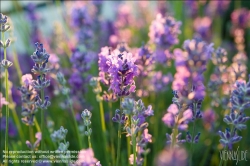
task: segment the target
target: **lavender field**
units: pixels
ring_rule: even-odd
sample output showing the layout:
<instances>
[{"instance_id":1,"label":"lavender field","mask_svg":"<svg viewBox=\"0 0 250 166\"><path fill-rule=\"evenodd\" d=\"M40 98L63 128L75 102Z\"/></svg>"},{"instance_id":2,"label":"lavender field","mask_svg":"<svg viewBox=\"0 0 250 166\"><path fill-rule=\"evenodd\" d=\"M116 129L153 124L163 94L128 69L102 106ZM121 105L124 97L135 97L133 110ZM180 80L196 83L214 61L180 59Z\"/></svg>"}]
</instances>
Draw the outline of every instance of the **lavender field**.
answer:
<instances>
[{"instance_id":1,"label":"lavender field","mask_svg":"<svg viewBox=\"0 0 250 166\"><path fill-rule=\"evenodd\" d=\"M250 0L216 0L130 1L107 1L103 0L81 1L45 0L43 1L1 1L0 28L1 34L0 79L0 166L65 166L223 166L250 166L250 21Z\"/></svg>"}]
</instances>

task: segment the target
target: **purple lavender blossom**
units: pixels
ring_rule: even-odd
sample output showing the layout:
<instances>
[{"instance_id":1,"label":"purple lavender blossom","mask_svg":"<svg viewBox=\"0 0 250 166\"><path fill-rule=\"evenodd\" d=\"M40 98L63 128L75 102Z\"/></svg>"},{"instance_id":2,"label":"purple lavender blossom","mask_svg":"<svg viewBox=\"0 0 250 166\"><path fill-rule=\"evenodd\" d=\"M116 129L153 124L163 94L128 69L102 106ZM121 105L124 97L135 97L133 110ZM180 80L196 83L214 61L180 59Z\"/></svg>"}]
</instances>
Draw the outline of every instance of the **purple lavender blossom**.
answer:
<instances>
[{"instance_id":1,"label":"purple lavender blossom","mask_svg":"<svg viewBox=\"0 0 250 166\"><path fill-rule=\"evenodd\" d=\"M32 75L31 74L27 74L22 76L22 87L20 88L19 89L21 93L21 99L23 104L22 108L22 112L21 115L23 116L22 121L24 123L27 125L32 125L33 123L34 118L34 114L37 110L36 104L36 99L37 93L33 85Z\"/></svg>"},{"instance_id":2,"label":"purple lavender blossom","mask_svg":"<svg viewBox=\"0 0 250 166\"><path fill-rule=\"evenodd\" d=\"M242 130L248 128L245 124L250 118L245 115L244 112L246 109L250 108L250 76L249 74L249 79L247 83L243 81L236 81L235 88L232 93L230 98L231 106L231 110L230 114L225 116L223 120L229 125L233 127L230 131L230 129L226 129L224 133L221 131L218 132L221 138L220 143L226 148L232 149L233 144L241 140L242 138L243 137L237 135L237 130Z\"/></svg>"},{"instance_id":3,"label":"purple lavender blossom","mask_svg":"<svg viewBox=\"0 0 250 166\"><path fill-rule=\"evenodd\" d=\"M232 147L234 143L235 143L239 142L242 138L242 137L237 135L236 130L236 129L231 133L230 129L226 129L225 132L223 132L219 131L218 134L220 135L221 139L220 138L220 143L226 148L228 147L231 151L233 147Z\"/></svg>"},{"instance_id":4,"label":"purple lavender blossom","mask_svg":"<svg viewBox=\"0 0 250 166\"><path fill-rule=\"evenodd\" d=\"M103 82L110 85L109 90L112 90L116 95L121 96L127 96L131 93L135 91L135 83L133 79L134 77L138 75L138 69L137 65L135 65L136 58L130 53L125 51L121 52L117 49L110 51L108 47L104 47L99 55L99 62L98 60L99 67L100 73L99 71L99 76L101 76L101 82Z\"/></svg>"},{"instance_id":5,"label":"purple lavender blossom","mask_svg":"<svg viewBox=\"0 0 250 166\"><path fill-rule=\"evenodd\" d=\"M156 160L156 166L182 166L187 165L187 160L188 156L186 150L182 148L169 148L164 150L159 154L159 155Z\"/></svg>"}]
</instances>

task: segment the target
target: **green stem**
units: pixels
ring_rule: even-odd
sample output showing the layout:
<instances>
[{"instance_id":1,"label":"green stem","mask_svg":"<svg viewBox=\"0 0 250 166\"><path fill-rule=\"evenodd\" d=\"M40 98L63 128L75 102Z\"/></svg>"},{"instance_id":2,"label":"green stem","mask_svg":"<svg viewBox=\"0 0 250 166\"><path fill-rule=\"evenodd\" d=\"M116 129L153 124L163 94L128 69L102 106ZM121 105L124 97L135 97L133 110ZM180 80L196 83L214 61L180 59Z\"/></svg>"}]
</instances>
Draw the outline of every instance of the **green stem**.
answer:
<instances>
[{"instance_id":1,"label":"green stem","mask_svg":"<svg viewBox=\"0 0 250 166\"><path fill-rule=\"evenodd\" d=\"M106 128L104 114L103 102L101 101L100 100L99 105L100 109L101 121L102 132L105 133L106 133Z\"/></svg>"},{"instance_id":2,"label":"green stem","mask_svg":"<svg viewBox=\"0 0 250 166\"><path fill-rule=\"evenodd\" d=\"M193 143L194 139L193 141L194 137L195 129L195 122L197 121L194 120L193 124L192 139L190 147L190 166L192 165L192 161L193 151L193 147L194 141ZM194 103L194 115L193 116L197 115L196 114L197 107L197 103Z\"/></svg>"},{"instance_id":3,"label":"green stem","mask_svg":"<svg viewBox=\"0 0 250 166\"><path fill-rule=\"evenodd\" d=\"M104 114L103 101L101 101L103 100L99 101L100 113L101 122L102 134L103 139L105 148L105 156L106 156L105 158L108 164L108 154L107 156L108 152L108 149L106 135L107 131L106 130L105 119Z\"/></svg>"},{"instance_id":4,"label":"green stem","mask_svg":"<svg viewBox=\"0 0 250 166\"><path fill-rule=\"evenodd\" d=\"M13 63L16 69L18 76L19 80L21 81L22 76L22 72L19 64L18 58L16 53L16 49L13 48Z\"/></svg>"},{"instance_id":5,"label":"green stem","mask_svg":"<svg viewBox=\"0 0 250 166\"><path fill-rule=\"evenodd\" d=\"M31 125L29 125L30 135L30 140L33 144L34 142L34 140L33 137L34 139L33 134L33 126Z\"/></svg>"},{"instance_id":6,"label":"green stem","mask_svg":"<svg viewBox=\"0 0 250 166\"><path fill-rule=\"evenodd\" d=\"M147 166L147 155L146 153L143 163L144 161L143 166Z\"/></svg>"},{"instance_id":7,"label":"green stem","mask_svg":"<svg viewBox=\"0 0 250 166\"><path fill-rule=\"evenodd\" d=\"M223 160L220 160L220 162L219 166L222 166L223 164Z\"/></svg>"},{"instance_id":8,"label":"green stem","mask_svg":"<svg viewBox=\"0 0 250 166\"><path fill-rule=\"evenodd\" d=\"M131 138L129 137L126 138L127 142L127 151L128 159L130 157L131 151L131 144L130 146Z\"/></svg>"},{"instance_id":9,"label":"green stem","mask_svg":"<svg viewBox=\"0 0 250 166\"><path fill-rule=\"evenodd\" d=\"M45 140L44 142L45 138L44 125L44 111L45 110L41 109L41 129L42 135L41 146L41 150L45 150L44 147L44 146ZM43 104L44 101L44 89L42 89L41 92L41 98Z\"/></svg>"},{"instance_id":10,"label":"green stem","mask_svg":"<svg viewBox=\"0 0 250 166\"><path fill-rule=\"evenodd\" d=\"M5 148L6 154L8 157L8 139L9 123L9 105L7 104L5 108L6 108L6 123L5 138ZM9 93L8 78L8 70L9 69L5 68L5 97L7 102L9 103ZM7 60L6 48L4 48L4 59ZM2 32L2 37L4 43L5 41L5 39L4 32ZM6 162L5 165L8 165L8 162Z\"/></svg>"},{"instance_id":11,"label":"green stem","mask_svg":"<svg viewBox=\"0 0 250 166\"><path fill-rule=\"evenodd\" d=\"M116 166L119 166L120 153L121 141L121 124L119 121L118 130L118 140L117 151ZM123 99L121 96L120 101L120 110L122 107L121 106Z\"/></svg>"},{"instance_id":12,"label":"green stem","mask_svg":"<svg viewBox=\"0 0 250 166\"><path fill-rule=\"evenodd\" d=\"M136 135L134 133L134 129L132 127L132 114L130 120L131 118L131 129L133 129L132 140L133 154L133 166L136 166Z\"/></svg>"},{"instance_id":13,"label":"green stem","mask_svg":"<svg viewBox=\"0 0 250 166\"><path fill-rule=\"evenodd\" d=\"M38 132L41 132L41 129L38 122L37 123L36 117L34 117L34 121L36 128Z\"/></svg>"},{"instance_id":14,"label":"green stem","mask_svg":"<svg viewBox=\"0 0 250 166\"><path fill-rule=\"evenodd\" d=\"M111 147L111 153L112 161L112 165L115 165L115 154L114 139L114 131L113 122L112 120L108 121L110 122L110 133ZM108 102L109 110L110 118L112 118L112 102Z\"/></svg>"},{"instance_id":15,"label":"green stem","mask_svg":"<svg viewBox=\"0 0 250 166\"><path fill-rule=\"evenodd\" d=\"M116 165L117 166L119 166L120 153L121 139L121 124L119 121L118 132L118 139L117 152Z\"/></svg>"},{"instance_id":16,"label":"green stem","mask_svg":"<svg viewBox=\"0 0 250 166\"><path fill-rule=\"evenodd\" d=\"M77 123L75 116L74 110L71 101L70 103L70 108L73 119L74 125L78 140L78 143L80 147L80 149L83 148L82 143L84 141L81 141L81 137L79 131ZM67 100L70 101L70 99L68 95L67 96Z\"/></svg>"},{"instance_id":17,"label":"green stem","mask_svg":"<svg viewBox=\"0 0 250 166\"><path fill-rule=\"evenodd\" d=\"M89 148L92 148L90 135L88 135L88 140ZM89 126L87 126L88 132L89 130Z\"/></svg>"}]
</instances>

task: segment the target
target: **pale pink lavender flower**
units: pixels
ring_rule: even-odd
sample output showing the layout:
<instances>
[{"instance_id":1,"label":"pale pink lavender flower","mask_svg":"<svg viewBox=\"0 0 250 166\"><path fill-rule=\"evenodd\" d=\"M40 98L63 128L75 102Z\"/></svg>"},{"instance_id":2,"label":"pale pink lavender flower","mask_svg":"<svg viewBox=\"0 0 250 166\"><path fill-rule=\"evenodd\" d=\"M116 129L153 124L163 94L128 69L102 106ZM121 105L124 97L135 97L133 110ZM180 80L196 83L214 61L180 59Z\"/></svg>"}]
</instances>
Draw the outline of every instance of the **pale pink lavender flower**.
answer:
<instances>
[{"instance_id":1,"label":"pale pink lavender flower","mask_svg":"<svg viewBox=\"0 0 250 166\"><path fill-rule=\"evenodd\" d=\"M37 137L37 139L33 144L29 141L27 139L26 143L27 147L31 149L32 150L36 150L39 146L42 139L42 133L41 132L37 132L35 136L36 139Z\"/></svg>"},{"instance_id":2,"label":"pale pink lavender flower","mask_svg":"<svg viewBox=\"0 0 250 166\"><path fill-rule=\"evenodd\" d=\"M250 12L249 10L245 8L240 8L242 9L236 9L231 15L231 19L234 27L244 29L248 27L249 27L250 17Z\"/></svg>"},{"instance_id":3,"label":"pale pink lavender flower","mask_svg":"<svg viewBox=\"0 0 250 166\"><path fill-rule=\"evenodd\" d=\"M209 41L211 38L211 34L212 36L211 31L212 21L210 17L197 17L194 21L193 25L194 27L195 32L203 38L201 39L207 40L205 41Z\"/></svg>"},{"instance_id":4,"label":"pale pink lavender flower","mask_svg":"<svg viewBox=\"0 0 250 166\"><path fill-rule=\"evenodd\" d=\"M177 125L179 130L186 130L188 127L188 122L190 122L192 120L193 114L191 109L188 109L184 111L182 116L179 116L179 111L180 113L178 106L175 104L171 104L167 110L167 113L163 116L162 120L168 127L172 128L176 125ZM178 119L177 117L178 115Z\"/></svg>"},{"instance_id":5,"label":"pale pink lavender flower","mask_svg":"<svg viewBox=\"0 0 250 166\"><path fill-rule=\"evenodd\" d=\"M92 149L90 148L88 149L84 149L79 152L78 156L78 160L76 161L76 165L79 166L95 166L98 161L94 156L94 153Z\"/></svg>"},{"instance_id":6,"label":"pale pink lavender flower","mask_svg":"<svg viewBox=\"0 0 250 166\"><path fill-rule=\"evenodd\" d=\"M186 150L183 148L170 148L163 150L158 156L156 159L155 164L157 166L182 166L187 165L187 161L188 157Z\"/></svg>"},{"instance_id":7,"label":"pale pink lavender flower","mask_svg":"<svg viewBox=\"0 0 250 166\"><path fill-rule=\"evenodd\" d=\"M212 129L213 125L214 127L214 122L215 122L217 118L216 119L216 115L215 111L212 110L212 109L208 109L204 111L203 116L203 121L205 128L209 130Z\"/></svg>"},{"instance_id":8,"label":"pale pink lavender flower","mask_svg":"<svg viewBox=\"0 0 250 166\"><path fill-rule=\"evenodd\" d=\"M0 95L0 108L1 110L3 105L7 105L8 103L4 97L3 96L1 92Z\"/></svg>"}]
</instances>

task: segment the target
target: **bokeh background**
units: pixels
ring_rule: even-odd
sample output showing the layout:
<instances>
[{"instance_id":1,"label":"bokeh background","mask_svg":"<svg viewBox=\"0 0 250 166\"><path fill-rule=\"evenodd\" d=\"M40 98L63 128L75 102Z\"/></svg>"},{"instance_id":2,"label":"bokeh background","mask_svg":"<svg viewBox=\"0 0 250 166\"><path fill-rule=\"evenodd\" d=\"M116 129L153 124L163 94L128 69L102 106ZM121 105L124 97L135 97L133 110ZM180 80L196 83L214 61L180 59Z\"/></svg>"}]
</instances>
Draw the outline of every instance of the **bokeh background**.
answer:
<instances>
[{"instance_id":1,"label":"bokeh background","mask_svg":"<svg viewBox=\"0 0 250 166\"><path fill-rule=\"evenodd\" d=\"M51 105L45 113L47 129L46 134L46 148L50 150L57 149L50 138L50 134L62 126L69 130L66 139L70 143L69 150L81 150L78 145L68 101L64 96L56 79L56 74L59 70L64 73L69 88L77 121L81 131L82 120L79 114L86 108L92 112L92 144L95 157L105 164L105 159L101 126L98 102L87 80L93 76L98 76L98 54L105 45L115 48L122 42L132 52L146 43L155 51L156 47L150 40L149 34L150 26L157 14L170 15L182 23L180 28L181 32L178 36L179 42L170 48L170 52L177 48L181 48L185 40L198 36L208 43L214 43L214 48L223 47L227 52L227 67L235 63L234 58L237 54L245 54L239 59L244 61L245 69L245 75L241 79L248 80L247 76L250 72L250 2L246 0L239 1L234 0L220 1L209 0L189 1L88 1L59 1L1 1L1 13L9 17L11 27L6 36L13 42L7 50L8 59L13 61L18 60L19 66L14 65L9 70L9 78L11 86L10 118L9 141L9 149L17 150L28 149L25 143L29 138L29 128L21 122L21 97L19 91L21 76L29 73L34 64L30 56L35 50L35 42L42 42L50 57L49 66L54 69L49 75L51 82L45 93L50 97ZM224 96L231 93L224 94L225 89L221 87L219 96L213 96L213 88L209 88L209 84L213 78L214 69L216 65L211 59L204 74L205 78L206 96L202 104L203 118L196 123L197 130L201 132L200 142L194 146L193 165L208 166L214 166L219 165L222 146L219 142L218 130L223 130L228 126L223 121L223 116L230 111L221 104L215 104ZM154 165L157 155L166 147L166 133L172 132L161 120L172 101L173 96L171 86L175 70L174 59L163 63L157 62L155 69L155 81L149 82L147 86L152 86L153 91L145 96L141 96L138 90L134 98L143 100L146 106L151 105L158 116L149 117L149 132L153 137L153 141L148 145L150 152L147 157L147 165ZM89 67L85 74L87 79L83 81L71 75L77 75L77 71L73 68L74 62L71 57L76 48L89 52L86 63ZM108 102L104 102L105 119L108 131L112 127L117 131L117 124L109 125L111 120L110 109L114 112L119 107L119 101L115 101L110 108ZM249 128L240 132L243 139L233 147L243 150L250 150L250 135ZM128 165L127 147L125 134L122 136L121 165ZM4 111L1 119L1 147L4 147L5 115ZM81 17L88 17L90 23L81 35ZM250 165L250 151L247 156L247 161L240 161L237 165L244 166ZM108 132L107 137L117 141L117 133L112 136ZM227 165L235 165L236 161L228 161ZM1 60L3 56L3 51L1 47ZM136 85L142 84L138 79ZM80 37L85 43L79 42ZM250 122L247 122L247 127L250 127ZM37 114L38 122L40 119L39 114ZM249 116L249 109L245 112ZM104 90L109 89L102 85ZM228 74L225 79L232 76ZM35 126L33 131L37 132ZM86 138L82 140L87 142ZM4 110L5 106L0 109Z\"/></svg>"}]
</instances>

